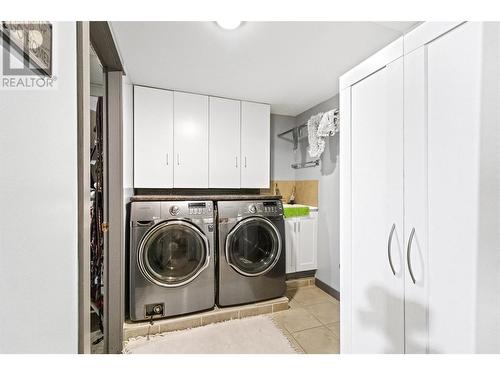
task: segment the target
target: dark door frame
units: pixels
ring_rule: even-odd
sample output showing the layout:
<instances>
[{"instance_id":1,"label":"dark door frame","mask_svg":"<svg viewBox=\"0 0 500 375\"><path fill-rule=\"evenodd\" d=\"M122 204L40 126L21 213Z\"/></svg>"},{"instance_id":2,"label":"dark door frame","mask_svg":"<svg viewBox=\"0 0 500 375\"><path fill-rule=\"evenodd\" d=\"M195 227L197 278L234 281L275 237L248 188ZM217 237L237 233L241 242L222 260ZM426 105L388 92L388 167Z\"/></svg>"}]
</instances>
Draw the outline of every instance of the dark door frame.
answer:
<instances>
[{"instance_id":1,"label":"dark door frame","mask_svg":"<svg viewBox=\"0 0 500 375\"><path fill-rule=\"evenodd\" d=\"M89 101L90 97L90 76L89 47L91 43L105 71L106 89L104 100L105 150L105 220L108 224L108 229L105 234L104 303L104 353L120 353L122 349L122 342L124 311L124 254L125 250L124 237L123 166L122 107L122 79L124 69L108 22L102 21L96 22L78 21L77 26L78 136L78 294L79 307L78 328L78 353L90 353L90 195L89 191L90 181L90 151L89 147L90 127Z\"/></svg>"}]
</instances>

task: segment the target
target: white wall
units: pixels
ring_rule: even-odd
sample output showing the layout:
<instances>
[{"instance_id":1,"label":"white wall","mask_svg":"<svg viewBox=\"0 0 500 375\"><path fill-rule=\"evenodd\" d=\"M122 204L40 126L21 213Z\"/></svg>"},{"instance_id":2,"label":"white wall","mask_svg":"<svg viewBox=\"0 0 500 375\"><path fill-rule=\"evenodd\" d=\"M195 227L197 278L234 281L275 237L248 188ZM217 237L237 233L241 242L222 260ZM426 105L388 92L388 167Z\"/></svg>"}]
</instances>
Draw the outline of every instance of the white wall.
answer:
<instances>
[{"instance_id":1,"label":"white wall","mask_svg":"<svg viewBox=\"0 0 500 375\"><path fill-rule=\"evenodd\" d=\"M340 292L340 255L339 232L340 225L339 206L340 187L339 158L339 134L328 138L326 146L321 158L321 163L319 167L299 169L296 170L295 178L298 180L315 179L319 180L318 215L318 269L315 277L336 290ZM313 115L339 107L339 97L337 95L309 109L296 117L296 126L304 123ZM300 142L299 149L295 156L297 162L312 160L307 153L308 142L307 137Z\"/></svg>"},{"instance_id":2,"label":"white wall","mask_svg":"<svg viewBox=\"0 0 500 375\"><path fill-rule=\"evenodd\" d=\"M123 116L123 172L124 196L127 200L131 189L133 195L133 86L128 77L124 75L123 79L122 92Z\"/></svg>"},{"instance_id":3,"label":"white wall","mask_svg":"<svg viewBox=\"0 0 500 375\"><path fill-rule=\"evenodd\" d=\"M294 161L292 152L293 148L293 144L277 136L278 134L287 130L295 126L295 118L291 116L279 115L271 114L271 121L271 180L295 180L295 172L291 165Z\"/></svg>"},{"instance_id":4,"label":"white wall","mask_svg":"<svg viewBox=\"0 0 500 375\"><path fill-rule=\"evenodd\" d=\"M77 194L77 100L76 77L76 25L73 21L53 24L54 73L57 77L57 88L37 91L31 90L16 91L4 89L0 91L0 173L2 181L0 188L0 286L0 353L77 353L78 344Z\"/></svg>"},{"instance_id":5,"label":"white wall","mask_svg":"<svg viewBox=\"0 0 500 375\"><path fill-rule=\"evenodd\" d=\"M339 97L336 95L298 115L293 122L289 122L290 116L273 115L271 119L272 129L272 136L274 140L274 151L271 156L275 172L273 178L291 180L303 180L314 179L319 181L319 192L318 203L319 207L318 220L318 268L316 277L339 292L340 288L340 271L339 228L340 224L339 209L339 145L339 134L328 138L325 150L321 157L321 163L319 167L299 169L295 170L290 167L291 163L312 160L307 153L308 141L306 136L299 144L299 148L294 152L292 143L277 139L276 134L304 123L313 115L339 107Z\"/></svg>"},{"instance_id":6,"label":"white wall","mask_svg":"<svg viewBox=\"0 0 500 375\"><path fill-rule=\"evenodd\" d=\"M123 243L125 246L123 250L124 254L125 263L128 263L127 251L129 240L129 234L128 227L129 223L127 214L127 205L134 194L133 181L133 86L128 77L124 75L122 83L122 95L123 117L123 127L122 131L123 141L123 203L124 207L123 214L124 215L123 220L124 225L123 230ZM125 290L127 290L127 286L125 284ZM125 308L125 312L129 309ZM125 303L127 303L126 298L125 299Z\"/></svg>"}]
</instances>

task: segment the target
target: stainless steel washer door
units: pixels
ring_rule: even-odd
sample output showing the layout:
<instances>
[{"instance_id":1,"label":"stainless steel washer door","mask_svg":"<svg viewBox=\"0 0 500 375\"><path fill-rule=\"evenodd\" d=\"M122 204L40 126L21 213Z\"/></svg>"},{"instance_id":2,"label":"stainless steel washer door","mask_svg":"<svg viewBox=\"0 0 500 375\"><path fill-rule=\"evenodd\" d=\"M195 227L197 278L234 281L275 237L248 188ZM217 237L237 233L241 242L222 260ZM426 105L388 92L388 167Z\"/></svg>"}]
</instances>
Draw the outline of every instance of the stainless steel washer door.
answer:
<instances>
[{"instance_id":1,"label":"stainless steel washer door","mask_svg":"<svg viewBox=\"0 0 500 375\"><path fill-rule=\"evenodd\" d=\"M194 224L181 220L173 220L160 223L154 227L145 235L140 244L137 258L139 267L143 275L154 284L164 287L176 287L184 285L195 279L209 265L210 255L209 244L205 235Z\"/></svg>"},{"instance_id":2,"label":"stainless steel washer door","mask_svg":"<svg viewBox=\"0 0 500 375\"><path fill-rule=\"evenodd\" d=\"M227 236L225 247L226 260L231 267L242 275L249 276L257 276L265 274L274 267L280 257L282 249L282 243L280 235L276 227L267 219L260 217L249 217L239 222L230 232Z\"/></svg>"}]
</instances>

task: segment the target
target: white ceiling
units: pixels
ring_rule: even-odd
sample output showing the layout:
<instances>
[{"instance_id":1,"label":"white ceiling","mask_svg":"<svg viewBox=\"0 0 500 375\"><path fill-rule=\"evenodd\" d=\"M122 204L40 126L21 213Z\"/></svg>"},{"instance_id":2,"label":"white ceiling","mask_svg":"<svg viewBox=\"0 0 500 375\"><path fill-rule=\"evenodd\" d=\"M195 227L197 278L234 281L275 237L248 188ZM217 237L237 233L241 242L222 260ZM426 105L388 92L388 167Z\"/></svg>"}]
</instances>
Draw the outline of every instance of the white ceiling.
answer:
<instances>
[{"instance_id":1,"label":"white ceiling","mask_svg":"<svg viewBox=\"0 0 500 375\"><path fill-rule=\"evenodd\" d=\"M221 29L213 22L112 22L111 26L128 76L134 84L138 84L232 98L270 103L273 113L295 116L338 93L338 77L349 69L415 26L418 22L245 22L240 28L230 31Z\"/></svg>"}]
</instances>

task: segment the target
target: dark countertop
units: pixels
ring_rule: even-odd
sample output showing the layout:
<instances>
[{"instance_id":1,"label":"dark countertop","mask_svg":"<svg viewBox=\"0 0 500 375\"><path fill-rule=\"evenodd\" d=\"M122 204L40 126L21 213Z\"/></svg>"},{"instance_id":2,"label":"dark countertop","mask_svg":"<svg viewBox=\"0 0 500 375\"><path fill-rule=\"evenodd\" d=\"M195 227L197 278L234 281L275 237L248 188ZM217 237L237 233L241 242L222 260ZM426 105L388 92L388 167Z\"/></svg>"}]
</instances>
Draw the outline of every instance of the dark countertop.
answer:
<instances>
[{"instance_id":1,"label":"dark countertop","mask_svg":"<svg viewBox=\"0 0 500 375\"><path fill-rule=\"evenodd\" d=\"M136 195L130 198L131 202L144 201L207 201L211 200L215 201L232 200L264 200L281 199L282 197L278 195L232 195L223 195L219 194L217 195Z\"/></svg>"}]
</instances>

